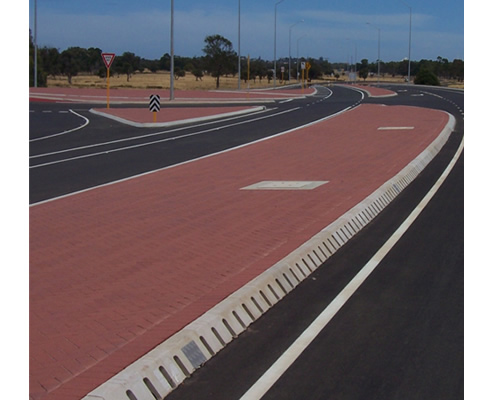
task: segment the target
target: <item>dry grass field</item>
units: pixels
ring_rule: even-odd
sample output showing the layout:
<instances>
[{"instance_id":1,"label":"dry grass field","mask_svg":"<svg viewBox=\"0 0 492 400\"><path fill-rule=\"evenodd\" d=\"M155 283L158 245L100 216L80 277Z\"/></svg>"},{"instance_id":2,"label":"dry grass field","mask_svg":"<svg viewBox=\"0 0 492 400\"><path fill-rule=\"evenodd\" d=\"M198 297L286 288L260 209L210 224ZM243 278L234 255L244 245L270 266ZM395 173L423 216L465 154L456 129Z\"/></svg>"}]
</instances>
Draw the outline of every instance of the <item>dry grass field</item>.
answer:
<instances>
[{"instance_id":1,"label":"dry grass field","mask_svg":"<svg viewBox=\"0 0 492 400\"><path fill-rule=\"evenodd\" d=\"M111 88L128 88L151 89L169 89L170 85L170 73L166 71L160 71L155 73L147 72L142 73L138 72L132 75L128 81L126 75L115 75L110 78L110 84ZM210 76L204 76L201 80L197 80L191 73L187 73L185 77L175 79L174 84L175 89L180 90L211 90L215 89L216 83L214 78ZM106 88L106 78L100 78L97 76L84 74L76 76L72 78L72 87ZM237 89L238 85L237 77L220 77L220 89ZM67 77L60 76L55 79L48 77L48 87L69 87ZM250 88L266 88L270 86L267 79L263 79L261 83L258 78L255 83L250 80ZM241 89L247 88L247 84L241 80Z\"/></svg>"},{"instance_id":2,"label":"dry grass field","mask_svg":"<svg viewBox=\"0 0 492 400\"><path fill-rule=\"evenodd\" d=\"M115 75L110 78L110 88L166 89L170 88L170 73L166 71L159 71L155 73L147 72L137 72L131 76L129 82L126 75ZM204 76L201 80L197 80L191 73L187 73L186 76L175 80L175 90L215 90L215 78L208 76ZM106 88L106 78L100 78L94 75L82 74L72 78L72 83L71 87L92 88ZM238 89L238 84L237 77L220 77L220 89ZM55 78L50 76L48 79L48 87L69 87L67 78L63 76L59 76ZM256 81L250 80L249 85L249 89L254 89L267 88L272 86L273 82L269 83L267 79L260 80L256 78ZM404 83L403 77L384 77L379 80L383 83ZM460 88L464 88L464 83L448 82L441 82L445 86ZM365 82L361 81L358 83L377 83L377 77L367 78ZM334 78L325 77L327 78L312 83L331 82L335 82ZM241 80L241 89L248 89L248 84ZM347 81L347 76L341 76L338 81L340 83ZM289 83L277 80L278 86Z\"/></svg>"}]
</instances>

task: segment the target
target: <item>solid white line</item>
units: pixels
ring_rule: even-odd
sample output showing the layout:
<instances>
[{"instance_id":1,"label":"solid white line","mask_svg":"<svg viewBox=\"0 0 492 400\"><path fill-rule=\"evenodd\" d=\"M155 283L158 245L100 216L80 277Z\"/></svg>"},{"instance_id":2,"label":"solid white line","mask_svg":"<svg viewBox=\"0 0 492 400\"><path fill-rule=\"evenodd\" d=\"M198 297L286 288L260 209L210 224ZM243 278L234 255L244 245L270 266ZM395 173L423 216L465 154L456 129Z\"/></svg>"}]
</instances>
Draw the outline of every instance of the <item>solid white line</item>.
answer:
<instances>
[{"instance_id":1,"label":"solid white line","mask_svg":"<svg viewBox=\"0 0 492 400\"><path fill-rule=\"evenodd\" d=\"M455 155L446 169L431 189L398 229L393 234L371 259L315 320L265 373L239 400L258 400L266 393L294 362L299 356L303 352L343 306L374 270L417 218L421 212L430 201L445 180L456 163L463 149L463 139Z\"/></svg>"},{"instance_id":2,"label":"solid white line","mask_svg":"<svg viewBox=\"0 0 492 400\"><path fill-rule=\"evenodd\" d=\"M239 125L279 115L298 110L300 108L298 107L274 114L249 120L222 126L201 131L162 139L124 147L79 156L36 165L28 168L36 168L70 161L79 159L86 158L137 148L180 139L217 131ZM123 139L116 141L109 142L85 146L48 153L38 155L30 156L30 159L38 158L78 150L102 146L124 141L141 139L145 137L169 132L160 132L142 136Z\"/></svg>"},{"instance_id":3,"label":"solid white line","mask_svg":"<svg viewBox=\"0 0 492 400\"><path fill-rule=\"evenodd\" d=\"M84 124L76 128L61 132L62 133L53 134L51 135L29 140L29 142L33 142L43 140L54 137L62 135L76 131L81 129L85 127L89 124L90 120L85 117L81 115L70 109L69 111L75 115L85 120Z\"/></svg>"},{"instance_id":4,"label":"solid white line","mask_svg":"<svg viewBox=\"0 0 492 400\"><path fill-rule=\"evenodd\" d=\"M274 135L228 149L189 160L154 170L146 172L97 186L92 187L53 198L30 204L31 207L64 198L72 196L92 190L120 183L126 181L169 169L173 168L193 162L215 156L232 151L258 143L269 140L316 124L335 117L349 110L357 108L358 106L354 107L350 106L336 113L320 119L292 129L278 133ZM287 110L290 111L298 110L299 108Z\"/></svg>"},{"instance_id":5,"label":"solid white line","mask_svg":"<svg viewBox=\"0 0 492 400\"><path fill-rule=\"evenodd\" d=\"M94 144L61 150L60 151L45 153L31 156L28 158L37 158L74 151L103 146L124 142L143 139L149 137L176 132L184 130L190 129L190 127L181 127L170 130L154 132L149 134L136 136L132 137ZM213 121L211 122L207 122L202 124L194 125L194 127L199 127L214 124L218 121ZM245 117L244 116L238 116L221 120L221 122L225 122ZM267 111L272 111L278 109L274 108L272 109L259 111L249 115L254 115L263 113ZM256 121L256 119L250 121Z\"/></svg>"}]
</instances>

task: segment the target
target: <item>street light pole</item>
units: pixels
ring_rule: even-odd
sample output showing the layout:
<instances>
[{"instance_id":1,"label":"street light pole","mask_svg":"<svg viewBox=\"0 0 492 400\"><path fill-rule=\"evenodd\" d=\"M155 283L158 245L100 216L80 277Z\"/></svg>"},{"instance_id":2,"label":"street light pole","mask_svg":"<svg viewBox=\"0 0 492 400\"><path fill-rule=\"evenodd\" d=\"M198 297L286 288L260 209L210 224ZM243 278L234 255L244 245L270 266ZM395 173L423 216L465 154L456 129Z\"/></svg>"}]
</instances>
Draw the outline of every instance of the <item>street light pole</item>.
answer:
<instances>
[{"instance_id":1,"label":"street light pole","mask_svg":"<svg viewBox=\"0 0 492 400\"><path fill-rule=\"evenodd\" d=\"M299 41L307 35L303 35L297 39L297 55L296 62L297 72L296 70L297 81L299 81Z\"/></svg>"},{"instance_id":2,"label":"street light pole","mask_svg":"<svg viewBox=\"0 0 492 400\"><path fill-rule=\"evenodd\" d=\"M241 50L240 46L241 42L241 0L238 0L238 90L242 89L241 88Z\"/></svg>"},{"instance_id":3,"label":"street light pole","mask_svg":"<svg viewBox=\"0 0 492 400\"><path fill-rule=\"evenodd\" d=\"M411 6L410 6L402 0L401 1L402 3L409 8L410 15L409 26L409 41L408 60L408 74L407 83L410 84L411 68L411 42L412 22L412 10Z\"/></svg>"},{"instance_id":4,"label":"street light pole","mask_svg":"<svg viewBox=\"0 0 492 400\"><path fill-rule=\"evenodd\" d=\"M380 28L373 25L368 22L367 23L367 24L378 30L378 79L377 83L379 86L380 80L380 36L381 30Z\"/></svg>"},{"instance_id":5,"label":"street light pole","mask_svg":"<svg viewBox=\"0 0 492 400\"><path fill-rule=\"evenodd\" d=\"M288 76L288 80L290 84L291 76L291 32L293 27L300 23L304 22L303 18L302 20L301 20L290 26L289 31L289 63Z\"/></svg>"},{"instance_id":6,"label":"street light pole","mask_svg":"<svg viewBox=\"0 0 492 400\"><path fill-rule=\"evenodd\" d=\"M171 17L170 38L170 42L171 40L170 47L171 54L170 57L171 57L170 64L170 74L171 72L170 81L170 100L174 100L174 0L171 0Z\"/></svg>"},{"instance_id":7,"label":"street light pole","mask_svg":"<svg viewBox=\"0 0 492 400\"><path fill-rule=\"evenodd\" d=\"M279 0L275 5L275 10L274 29L274 69L273 73L274 79L274 89L276 86L276 46L277 36L276 32L277 18L277 6L285 0Z\"/></svg>"},{"instance_id":8,"label":"street light pole","mask_svg":"<svg viewBox=\"0 0 492 400\"><path fill-rule=\"evenodd\" d=\"M355 42L354 43L354 66L355 80L355 84L357 81L357 43L354 39L350 38L347 38L347 40Z\"/></svg>"},{"instance_id":9,"label":"street light pole","mask_svg":"<svg viewBox=\"0 0 492 400\"><path fill-rule=\"evenodd\" d=\"M37 52L38 54L37 47L37 0L35 0L34 5L34 86L36 89L38 85L37 78Z\"/></svg>"}]
</instances>

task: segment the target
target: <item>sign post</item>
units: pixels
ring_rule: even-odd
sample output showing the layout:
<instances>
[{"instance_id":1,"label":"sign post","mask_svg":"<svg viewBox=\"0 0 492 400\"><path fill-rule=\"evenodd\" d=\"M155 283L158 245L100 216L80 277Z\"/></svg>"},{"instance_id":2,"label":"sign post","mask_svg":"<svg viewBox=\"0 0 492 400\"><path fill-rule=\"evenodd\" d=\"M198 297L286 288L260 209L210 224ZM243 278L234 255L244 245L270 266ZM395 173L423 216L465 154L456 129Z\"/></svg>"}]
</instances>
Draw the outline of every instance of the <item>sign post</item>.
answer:
<instances>
[{"instance_id":1,"label":"sign post","mask_svg":"<svg viewBox=\"0 0 492 400\"><path fill-rule=\"evenodd\" d=\"M110 68L113 61L114 61L115 55L114 53L101 53L101 55L106 66L107 70L107 106L108 110L110 108L109 103L109 99L110 79Z\"/></svg>"},{"instance_id":2,"label":"sign post","mask_svg":"<svg viewBox=\"0 0 492 400\"><path fill-rule=\"evenodd\" d=\"M301 83L302 93L304 93L304 79L306 67L306 62L301 62L301 72L302 76L301 79Z\"/></svg>"},{"instance_id":3,"label":"sign post","mask_svg":"<svg viewBox=\"0 0 492 400\"><path fill-rule=\"evenodd\" d=\"M307 84L309 81L309 71L311 67L311 64L308 62L306 62L306 86L307 88Z\"/></svg>"},{"instance_id":4,"label":"sign post","mask_svg":"<svg viewBox=\"0 0 492 400\"><path fill-rule=\"evenodd\" d=\"M249 99L250 81L250 56L248 53L247 66L247 98Z\"/></svg>"},{"instance_id":5,"label":"sign post","mask_svg":"<svg viewBox=\"0 0 492 400\"><path fill-rule=\"evenodd\" d=\"M156 121L156 116L158 111L159 113L160 109L160 96L158 95L150 95L149 109L152 113L153 111L153 120L154 124Z\"/></svg>"}]
</instances>

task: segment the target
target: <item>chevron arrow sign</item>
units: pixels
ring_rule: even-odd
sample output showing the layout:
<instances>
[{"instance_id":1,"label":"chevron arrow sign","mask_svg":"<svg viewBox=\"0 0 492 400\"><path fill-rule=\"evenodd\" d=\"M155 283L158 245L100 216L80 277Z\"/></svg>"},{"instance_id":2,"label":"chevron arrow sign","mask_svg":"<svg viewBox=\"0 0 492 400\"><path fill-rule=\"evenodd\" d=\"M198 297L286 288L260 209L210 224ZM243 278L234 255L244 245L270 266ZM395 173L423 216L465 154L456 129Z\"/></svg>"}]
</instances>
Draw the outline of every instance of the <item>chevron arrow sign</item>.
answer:
<instances>
[{"instance_id":1,"label":"chevron arrow sign","mask_svg":"<svg viewBox=\"0 0 492 400\"><path fill-rule=\"evenodd\" d=\"M158 95L150 95L149 110L152 112L156 112L160 111L160 96Z\"/></svg>"}]
</instances>

